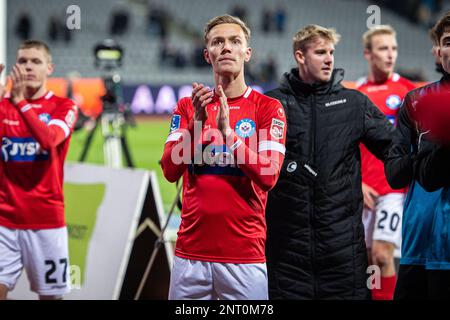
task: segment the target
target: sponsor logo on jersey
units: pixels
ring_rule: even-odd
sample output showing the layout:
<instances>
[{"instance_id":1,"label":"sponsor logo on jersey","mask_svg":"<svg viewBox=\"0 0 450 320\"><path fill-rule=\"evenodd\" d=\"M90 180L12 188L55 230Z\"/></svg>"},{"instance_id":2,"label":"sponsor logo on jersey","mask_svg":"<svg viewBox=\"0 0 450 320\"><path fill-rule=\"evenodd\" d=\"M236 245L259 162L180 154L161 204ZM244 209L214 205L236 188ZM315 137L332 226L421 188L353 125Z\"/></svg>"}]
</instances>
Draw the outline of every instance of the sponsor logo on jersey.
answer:
<instances>
[{"instance_id":1,"label":"sponsor logo on jersey","mask_svg":"<svg viewBox=\"0 0 450 320\"><path fill-rule=\"evenodd\" d=\"M240 106L229 106L229 110L239 110L240 108Z\"/></svg>"},{"instance_id":2,"label":"sponsor logo on jersey","mask_svg":"<svg viewBox=\"0 0 450 320\"><path fill-rule=\"evenodd\" d=\"M18 120L3 119L2 123L7 125L14 126L19 126L19 124L20 124Z\"/></svg>"},{"instance_id":3,"label":"sponsor logo on jersey","mask_svg":"<svg viewBox=\"0 0 450 320\"><path fill-rule=\"evenodd\" d=\"M171 133L179 129L180 128L181 116L179 115L173 115L171 122L170 133Z\"/></svg>"},{"instance_id":4,"label":"sponsor logo on jersey","mask_svg":"<svg viewBox=\"0 0 450 320\"><path fill-rule=\"evenodd\" d=\"M272 118L272 121L270 129L270 134L273 138L277 139L281 139L283 136L285 126L285 122L279 120L275 118Z\"/></svg>"},{"instance_id":5,"label":"sponsor logo on jersey","mask_svg":"<svg viewBox=\"0 0 450 320\"><path fill-rule=\"evenodd\" d=\"M254 121L250 119L246 118L245 118L238 121L235 127L235 130L236 134L243 138L246 138L251 136L255 133L256 129L256 126Z\"/></svg>"},{"instance_id":6,"label":"sponsor logo on jersey","mask_svg":"<svg viewBox=\"0 0 450 320\"><path fill-rule=\"evenodd\" d=\"M243 176L244 174L236 162L234 157L232 153L226 145L201 145L197 146L202 149L202 163L191 165L189 167L189 171L191 174L206 175L204 174L213 175Z\"/></svg>"},{"instance_id":7,"label":"sponsor logo on jersey","mask_svg":"<svg viewBox=\"0 0 450 320\"><path fill-rule=\"evenodd\" d=\"M16 138L2 137L2 153L1 157L4 162L29 162L47 160L49 157L48 151L42 150L39 144L35 139L30 137L24 138Z\"/></svg>"},{"instance_id":8,"label":"sponsor logo on jersey","mask_svg":"<svg viewBox=\"0 0 450 320\"><path fill-rule=\"evenodd\" d=\"M38 116L40 120L46 124L48 124L51 118L51 116L47 113L41 113L43 114L39 114L39 116Z\"/></svg>"},{"instance_id":9,"label":"sponsor logo on jersey","mask_svg":"<svg viewBox=\"0 0 450 320\"><path fill-rule=\"evenodd\" d=\"M393 94L393 95L388 96L386 100L386 106L392 110L397 110L400 106L402 101L400 97L397 95Z\"/></svg>"}]
</instances>

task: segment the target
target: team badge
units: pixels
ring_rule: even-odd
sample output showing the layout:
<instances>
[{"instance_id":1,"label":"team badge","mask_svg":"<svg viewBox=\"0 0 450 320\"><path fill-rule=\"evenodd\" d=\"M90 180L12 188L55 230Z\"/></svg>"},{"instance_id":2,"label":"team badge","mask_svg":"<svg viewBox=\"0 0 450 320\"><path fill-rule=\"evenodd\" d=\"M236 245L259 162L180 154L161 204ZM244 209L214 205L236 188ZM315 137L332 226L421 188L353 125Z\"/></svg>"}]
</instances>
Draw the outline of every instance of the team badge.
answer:
<instances>
[{"instance_id":1,"label":"team badge","mask_svg":"<svg viewBox=\"0 0 450 320\"><path fill-rule=\"evenodd\" d=\"M173 115L171 122L170 131L171 133L179 129L180 128L181 116L179 115Z\"/></svg>"},{"instance_id":2,"label":"team badge","mask_svg":"<svg viewBox=\"0 0 450 320\"><path fill-rule=\"evenodd\" d=\"M235 131L240 137L245 138L249 137L253 135L256 129L256 126L253 120L246 118L238 121L235 127Z\"/></svg>"},{"instance_id":3,"label":"team badge","mask_svg":"<svg viewBox=\"0 0 450 320\"><path fill-rule=\"evenodd\" d=\"M273 138L277 139L281 139L283 136L285 125L285 123L284 122L274 118L272 118L272 123L270 129L270 134Z\"/></svg>"},{"instance_id":4,"label":"team badge","mask_svg":"<svg viewBox=\"0 0 450 320\"><path fill-rule=\"evenodd\" d=\"M49 114L47 113L40 113L42 114L38 114L40 115L38 116L40 120L46 124L48 124L51 118Z\"/></svg>"},{"instance_id":5,"label":"team badge","mask_svg":"<svg viewBox=\"0 0 450 320\"><path fill-rule=\"evenodd\" d=\"M392 110L397 110L400 106L402 101L400 97L397 95L390 95L386 100L386 106Z\"/></svg>"}]
</instances>

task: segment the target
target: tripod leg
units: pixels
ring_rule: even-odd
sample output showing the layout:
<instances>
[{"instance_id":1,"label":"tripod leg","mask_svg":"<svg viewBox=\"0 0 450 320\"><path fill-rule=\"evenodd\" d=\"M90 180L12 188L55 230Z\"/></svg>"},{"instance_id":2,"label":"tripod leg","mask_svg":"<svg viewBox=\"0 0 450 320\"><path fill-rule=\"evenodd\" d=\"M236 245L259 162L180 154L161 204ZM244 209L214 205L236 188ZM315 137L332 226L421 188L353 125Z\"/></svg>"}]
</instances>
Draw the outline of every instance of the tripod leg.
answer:
<instances>
[{"instance_id":1,"label":"tripod leg","mask_svg":"<svg viewBox=\"0 0 450 320\"><path fill-rule=\"evenodd\" d=\"M88 137L87 137L83 147L83 149L79 159L79 162L83 162L86 160L87 154L87 153L92 142L93 137L97 128L100 116L98 117L97 117L94 128L89 132Z\"/></svg>"},{"instance_id":2,"label":"tripod leg","mask_svg":"<svg viewBox=\"0 0 450 320\"><path fill-rule=\"evenodd\" d=\"M131 155L130 150L127 143L125 133L122 133L121 137L121 141L122 149L123 150L126 161L129 168L134 168L134 164Z\"/></svg>"}]
</instances>

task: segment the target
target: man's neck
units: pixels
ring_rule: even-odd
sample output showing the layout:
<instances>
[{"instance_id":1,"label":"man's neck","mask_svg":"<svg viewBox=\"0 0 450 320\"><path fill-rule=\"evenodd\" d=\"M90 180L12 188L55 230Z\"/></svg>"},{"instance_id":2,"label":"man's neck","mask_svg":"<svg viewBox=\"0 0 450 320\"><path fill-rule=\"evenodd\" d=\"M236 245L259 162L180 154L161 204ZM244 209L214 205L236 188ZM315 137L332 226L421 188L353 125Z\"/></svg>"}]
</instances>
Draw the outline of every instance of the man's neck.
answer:
<instances>
[{"instance_id":1,"label":"man's neck","mask_svg":"<svg viewBox=\"0 0 450 320\"><path fill-rule=\"evenodd\" d=\"M45 95L47 91L45 85L44 85L39 88L32 88L28 87L25 89L25 93L24 96L26 100L35 100L40 98Z\"/></svg>"},{"instance_id":2,"label":"man's neck","mask_svg":"<svg viewBox=\"0 0 450 320\"><path fill-rule=\"evenodd\" d=\"M244 94L247 88L247 86L244 79L243 73L234 78L230 77L217 75L215 80L216 86L221 85L227 98L233 98L238 97Z\"/></svg>"},{"instance_id":3,"label":"man's neck","mask_svg":"<svg viewBox=\"0 0 450 320\"><path fill-rule=\"evenodd\" d=\"M373 83L383 83L387 81L392 75L393 74L392 72L388 73L381 72L371 69L369 69L368 80Z\"/></svg>"}]
</instances>

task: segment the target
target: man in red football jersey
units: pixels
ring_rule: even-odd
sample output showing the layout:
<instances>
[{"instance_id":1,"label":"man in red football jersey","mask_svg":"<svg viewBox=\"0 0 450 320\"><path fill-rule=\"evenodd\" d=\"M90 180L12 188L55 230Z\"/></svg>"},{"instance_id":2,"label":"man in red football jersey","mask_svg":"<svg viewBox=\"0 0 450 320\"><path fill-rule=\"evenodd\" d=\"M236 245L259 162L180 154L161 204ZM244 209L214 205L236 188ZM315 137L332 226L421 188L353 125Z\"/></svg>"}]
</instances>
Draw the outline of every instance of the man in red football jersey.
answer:
<instances>
[{"instance_id":1,"label":"man in red football jersey","mask_svg":"<svg viewBox=\"0 0 450 320\"><path fill-rule=\"evenodd\" d=\"M395 275L394 252L399 255L401 243L401 226L405 189L393 190L386 181L383 162L370 153L365 146L361 145L362 186L364 199L363 221L365 226L366 242L370 262L381 267L381 287L372 289L372 295L374 299L392 299L395 287ZM368 30L363 34L364 56L368 62L369 70L367 78L363 79L357 89L366 94L370 99L386 116L395 126L398 111L402 101L407 92L415 88L414 84L394 72L395 65L398 53L397 48L396 33L394 29L387 25L379 25Z\"/></svg>"},{"instance_id":2,"label":"man in red football jersey","mask_svg":"<svg viewBox=\"0 0 450 320\"><path fill-rule=\"evenodd\" d=\"M275 185L284 159L286 128L284 109L278 101L257 92L246 85L244 78L244 63L250 60L252 51L249 45L250 31L243 21L233 16L223 15L214 18L207 23L204 36L205 44L204 57L212 67L215 83L214 91L202 84L193 83L192 97L180 99L174 111L171 126L161 163L164 174L169 181L174 182L183 176L183 204L170 286L169 299L268 299L268 289L265 250L266 231L265 214L267 191Z\"/></svg>"},{"instance_id":3,"label":"man in red football jersey","mask_svg":"<svg viewBox=\"0 0 450 320\"><path fill-rule=\"evenodd\" d=\"M23 269L25 269L31 284L31 290L39 294L40 299L58 299L70 291L69 274L68 240L64 214L63 187L63 167L69 144L71 133L77 117L77 108L70 99L57 97L51 92L46 90L46 82L53 69L49 47L41 41L27 40L21 44L17 52L16 63L13 67L10 76L12 87L10 97L4 99L5 87L0 85L0 136L2 143L0 162L0 299L5 299L8 291L13 289Z\"/></svg>"}]
</instances>

